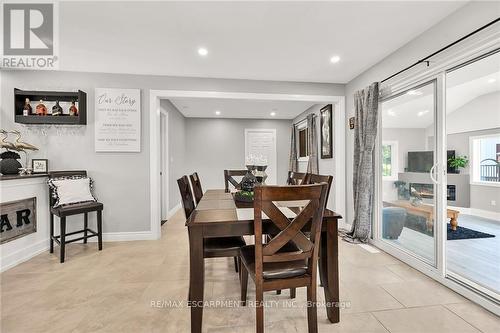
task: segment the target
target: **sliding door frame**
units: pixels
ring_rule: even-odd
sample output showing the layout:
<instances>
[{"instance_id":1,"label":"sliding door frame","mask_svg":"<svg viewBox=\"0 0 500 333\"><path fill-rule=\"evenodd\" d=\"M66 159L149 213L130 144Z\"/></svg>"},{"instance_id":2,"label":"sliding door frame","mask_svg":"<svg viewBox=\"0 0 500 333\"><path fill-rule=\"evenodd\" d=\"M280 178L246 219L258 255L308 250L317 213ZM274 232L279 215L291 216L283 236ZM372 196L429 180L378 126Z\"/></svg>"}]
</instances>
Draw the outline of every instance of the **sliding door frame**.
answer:
<instances>
[{"instance_id":1,"label":"sliding door frame","mask_svg":"<svg viewBox=\"0 0 500 333\"><path fill-rule=\"evenodd\" d=\"M496 314L500 316L500 307L496 301L481 292L481 288L460 277L446 270L446 250L447 234L445 221L447 220L447 211L446 189L447 185L446 136L446 76L449 72L500 50L500 32L496 27L482 32L475 37L452 49L439 55L427 63L427 67L416 68L397 78L390 80L381 87L381 102L409 89L433 80L436 82L435 133L436 146L434 155L438 165L436 175L438 183L435 187L436 193L435 244L436 265L433 267L410 252L390 244L381 239L382 206L382 183L381 160L380 155L382 142L381 135L379 134L375 150L375 189L375 198L373 228L371 243L460 294ZM381 113L379 113L378 132L382 133Z\"/></svg>"}]
</instances>

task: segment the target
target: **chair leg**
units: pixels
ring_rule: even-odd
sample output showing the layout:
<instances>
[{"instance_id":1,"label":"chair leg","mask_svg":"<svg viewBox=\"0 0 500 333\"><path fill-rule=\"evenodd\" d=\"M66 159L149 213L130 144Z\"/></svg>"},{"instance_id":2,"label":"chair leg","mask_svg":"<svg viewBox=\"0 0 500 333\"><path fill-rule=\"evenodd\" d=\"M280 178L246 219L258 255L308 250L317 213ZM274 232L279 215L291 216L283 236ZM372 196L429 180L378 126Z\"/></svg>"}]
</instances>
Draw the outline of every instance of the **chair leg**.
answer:
<instances>
[{"instance_id":1,"label":"chair leg","mask_svg":"<svg viewBox=\"0 0 500 333\"><path fill-rule=\"evenodd\" d=\"M66 217L60 217L60 263L64 263L65 259L65 248L66 224Z\"/></svg>"},{"instance_id":2,"label":"chair leg","mask_svg":"<svg viewBox=\"0 0 500 333\"><path fill-rule=\"evenodd\" d=\"M308 332L311 333L317 333L318 331L317 321L316 290L316 286L314 283L312 286L308 286L307 289L307 296L308 304L307 308L308 326Z\"/></svg>"},{"instance_id":3,"label":"chair leg","mask_svg":"<svg viewBox=\"0 0 500 333\"><path fill-rule=\"evenodd\" d=\"M295 297L296 299L296 288L290 288L290 298L294 299Z\"/></svg>"},{"instance_id":4,"label":"chair leg","mask_svg":"<svg viewBox=\"0 0 500 333\"><path fill-rule=\"evenodd\" d=\"M100 210L98 211L97 212L97 229L98 235L98 247L99 251L102 250L102 211Z\"/></svg>"},{"instance_id":5,"label":"chair leg","mask_svg":"<svg viewBox=\"0 0 500 333\"><path fill-rule=\"evenodd\" d=\"M241 259L240 261L240 274L241 280L240 284L241 296L241 301L243 306L246 306L247 294L248 276L248 272L246 268L241 262Z\"/></svg>"},{"instance_id":6,"label":"chair leg","mask_svg":"<svg viewBox=\"0 0 500 333\"><path fill-rule=\"evenodd\" d=\"M83 242L85 244L87 243L87 239L86 236L87 238L88 221L88 213L84 213L84 235L85 239L84 237Z\"/></svg>"},{"instance_id":7,"label":"chair leg","mask_svg":"<svg viewBox=\"0 0 500 333\"><path fill-rule=\"evenodd\" d=\"M235 272L237 273L239 272L238 267L239 266L238 261L239 260L238 257L234 256L236 257L232 257L234 258L234 264Z\"/></svg>"},{"instance_id":8,"label":"chair leg","mask_svg":"<svg viewBox=\"0 0 500 333\"><path fill-rule=\"evenodd\" d=\"M263 296L263 292L262 281L256 283L256 333L264 333L264 311Z\"/></svg>"},{"instance_id":9,"label":"chair leg","mask_svg":"<svg viewBox=\"0 0 500 333\"><path fill-rule=\"evenodd\" d=\"M53 238L54 234L54 215L52 214L50 214L50 227L49 225L50 231L50 253L53 253L54 251L54 242Z\"/></svg>"}]
</instances>

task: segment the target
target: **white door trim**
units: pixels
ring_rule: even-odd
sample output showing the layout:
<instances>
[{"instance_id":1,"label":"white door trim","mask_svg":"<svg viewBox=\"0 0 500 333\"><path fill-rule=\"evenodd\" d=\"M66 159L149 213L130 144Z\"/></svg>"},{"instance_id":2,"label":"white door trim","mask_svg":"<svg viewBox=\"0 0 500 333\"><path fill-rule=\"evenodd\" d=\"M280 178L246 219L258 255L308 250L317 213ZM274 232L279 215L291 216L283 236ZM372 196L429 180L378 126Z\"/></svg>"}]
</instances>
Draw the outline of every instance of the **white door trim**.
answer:
<instances>
[{"instance_id":1,"label":"white door trim","mask_svg":"<svg viewBox=\"0 0 500 333\"><path fill-rule=\"evenodd\" d=\"M272 133L274 141L273 153L274 157L275 165L276 163L274 170L274 178L276 182L276 184L278 183L277 170L277 144L276 139L277 141L276 129L245 129L245 158L249 156L248 155L247 136L249 132L263 132Z\"/></svg>"},{"instance_id":2,"label":"white door trim","mask_svg":"<svg viewBox=\"0 0 500 333\"><path fill-rule=\"evenodd\" d=\"M283 94L254 93L234 92L206 91L176 90L150 90L149 106L150 112L149 111L150 173L150 222L153 239L159 239L161 236L161 208L160 204L161 190L159 184L159 172L161 168L159 155L160 143L160 99L164 99L184 97L213 98L242 99L271 100L303 101L321 103L330 103L335 105L339 112L335 112L336 125L334 130L335 136L335 147L336 151L335 170L336 185L335 208L336 212L344 216L346 211L344 194L346 190L345 185L346 166L345 161L345 98L344 96ZM169 160L168 151L165 157ZM170 188L167 184L167 192Z\"/></svg>"},{"instance_id":3,"label":"white door trim","mask_svg":"<svg viewBox=\"0 0 500 333\"><path fill-rule=\"evenodd\" d=\"M162 215L160 219L169 219L169 209L170 211L169 202L169 183L168 185L169 177L169 159L168 161L169 152L168 124L169 123L168 112L160 108L160 121L164 121L164 125L165 133L160 133L160 148L164 150L162 154L159 155L163 157L160 162L161 166L162 177L160 179L162 180L161 189L163 189L163 196L160 196L162 201L164 202L160 202L161 206L159 207L166 208ZM165 147L162 147L162 143L164 143Z\"/></svg>"}]
</instances>

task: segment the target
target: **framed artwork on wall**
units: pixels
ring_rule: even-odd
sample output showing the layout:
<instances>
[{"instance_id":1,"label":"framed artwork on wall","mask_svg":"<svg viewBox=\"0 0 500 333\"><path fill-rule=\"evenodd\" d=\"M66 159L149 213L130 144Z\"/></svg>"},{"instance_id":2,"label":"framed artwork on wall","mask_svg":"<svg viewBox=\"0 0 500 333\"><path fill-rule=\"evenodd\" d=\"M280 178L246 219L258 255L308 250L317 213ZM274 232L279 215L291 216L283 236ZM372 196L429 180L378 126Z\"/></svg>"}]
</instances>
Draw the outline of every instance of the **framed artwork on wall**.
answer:
<instances>
[{"instance_id":1,"label":"framed artwork on wall","mask_svg":"<svg viewBox=\"0 0 500 333\"><path fill-rule=\"evenodd\" d=\"M332 105L330 104L323 107L320 111L320 118L321 140L321 159L328 159L333 157L333 144L332 140L333 136L332 129L333 125L332 124Z\"/></svg>"},{"instance_id":2,"label":"framed artwork on wall","mask_svg":"<svg viewBox=\"0 0 500 333\"><path fill-rule=\"evenodd\" d=\"M32 159L32 172L35 173L47 173L48 171L48 160L46 159Z\"/></svg>"}]
</instances>

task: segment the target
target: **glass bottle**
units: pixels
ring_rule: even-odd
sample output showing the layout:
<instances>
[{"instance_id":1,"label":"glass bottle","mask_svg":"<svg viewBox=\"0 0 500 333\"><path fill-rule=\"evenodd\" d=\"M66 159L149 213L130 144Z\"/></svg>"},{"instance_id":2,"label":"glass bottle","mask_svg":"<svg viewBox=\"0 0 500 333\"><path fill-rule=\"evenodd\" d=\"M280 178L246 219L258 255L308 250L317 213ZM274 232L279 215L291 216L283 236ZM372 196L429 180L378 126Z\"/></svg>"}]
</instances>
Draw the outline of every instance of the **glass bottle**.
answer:
<instances>
[{"instance_id":1,"label":"glass bottle","mask_svg":"<svg viewBox=\"0 0 500 333\"><path fill-rule=\"evenodd\" d=\"M26 116L31 115L32 111L32 107L31 107L29 98L26 98L23 110L23 116Z\"/></svg>"},{"instance_id":2,"label":"glass bottle","mask_svg":"<svg viewBox=\"0 0 500 333\"><path fill-rule=\"evenodd\" d=\"M43 100L40 100L39 104L36 107L36 114L42 116L48 115L47 114L47 109L45 105L43 104Z\"/></svg>"},{"instance_id":3,"label":"glass bottle","mask_svg":"<svg viewBox=\"0 0 500 333\"><path fill-rule=\"evenodd\" d=\"M73 101L72 100L71 105L69 109L69 114L72 116L78 116L78 109L76 108L75 101Z\"/></svg>"},{"instance_id":4,"label":"glass bottle","mask_svg":"<svg viewBox=\"0 0 500 333\"><path fill-rule=\"evenodd\" d=\"M55 116L61 115L63 114L63 110L61 106L60 107L59 102L60 101L56 100L56 104L52 107L52 115Z\"/></svg>"}]
</instances>

